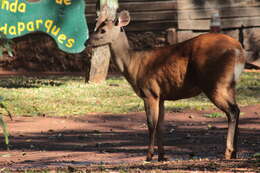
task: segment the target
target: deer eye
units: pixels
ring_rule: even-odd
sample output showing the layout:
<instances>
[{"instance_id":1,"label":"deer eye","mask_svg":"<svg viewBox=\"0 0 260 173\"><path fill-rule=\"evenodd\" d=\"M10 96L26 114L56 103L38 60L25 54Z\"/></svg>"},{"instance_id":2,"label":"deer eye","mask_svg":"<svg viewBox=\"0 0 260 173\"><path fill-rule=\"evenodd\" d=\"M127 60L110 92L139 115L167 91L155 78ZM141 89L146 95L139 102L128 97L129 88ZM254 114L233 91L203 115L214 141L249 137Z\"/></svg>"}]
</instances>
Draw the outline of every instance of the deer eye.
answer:
<instances>
[{"instance_id":1,"label":"deer eye","mask_svg":"<svg viewBox=\"0 0 260 173\"><path fill-rule=\"evenodd\" d=\"M102 34L104 34L106 31L103 29L101 29L100 32Z\"/></svg>"}]
</instances>

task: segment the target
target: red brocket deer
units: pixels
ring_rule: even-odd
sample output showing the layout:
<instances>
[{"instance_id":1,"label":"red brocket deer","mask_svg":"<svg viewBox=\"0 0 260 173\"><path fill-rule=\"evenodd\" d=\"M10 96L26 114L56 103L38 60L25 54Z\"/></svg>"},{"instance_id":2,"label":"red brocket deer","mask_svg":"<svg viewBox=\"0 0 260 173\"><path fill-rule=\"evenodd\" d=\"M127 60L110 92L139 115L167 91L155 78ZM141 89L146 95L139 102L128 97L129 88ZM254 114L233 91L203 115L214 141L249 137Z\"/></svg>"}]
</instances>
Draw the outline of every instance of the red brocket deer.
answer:
<instances>
[{"instance_id":1,"label":"red brocket deer","mask_svg":"<svg viewBox=\"0 0 260 173\"><path fill-rule=\"evenodd\" d=\"M134 51L129 47L128 40L124 31L121 27L128 25L130 21L130 14L126 11L120 12L116 21L104 21L91 36L87 44L92 47L109 44L113 60L139 97L143 99L146 113L149 133L149 142L147 156L147 161L152 160L154 149L155 139L156 137L158 148L158 160L162 161L166 159L164 156L163 135L164 109L164 100L175 100L193 97L203 92L216 106L226 114L228 121L228 130L226 144L225 159L236 158L238 131L238 124L240 111L236 103L235 96L235 86L240 74L243 70L246 59L244 55L244 51L239 42L228 36L223 34L213 34L215 33L204 34L178 44L168 46L144 51Z\"/></svg>"}]
</instances>

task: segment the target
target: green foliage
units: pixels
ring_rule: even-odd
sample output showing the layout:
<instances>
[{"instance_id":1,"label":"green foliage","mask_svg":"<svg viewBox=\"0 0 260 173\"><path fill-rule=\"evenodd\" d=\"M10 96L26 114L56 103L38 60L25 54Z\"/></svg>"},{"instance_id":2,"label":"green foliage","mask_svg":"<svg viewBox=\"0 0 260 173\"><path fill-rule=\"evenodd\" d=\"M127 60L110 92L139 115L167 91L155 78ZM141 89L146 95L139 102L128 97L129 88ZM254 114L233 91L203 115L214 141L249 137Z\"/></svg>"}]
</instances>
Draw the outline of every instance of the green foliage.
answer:
<instances>
[{"instance_id":1,"label":"green foliage","mask_svg":"<svg viewBox=\"0 0 260 173\"><path fill-rule=\"evenodd\" d=\"M8 136L9 138L9 133L7 127L7 126L3 119L3 117L0 113L0 125L2 128L5 139L5 143L7 147L8 150L9 144L9 140ZM6 110L6 108L3 103L3 97L0 96L0 108L2 108ZM9 113L8 110L7 112Z\"/></svg>"},{"instance_id":2,"label":"green foliage","mask_svg":"<svg viewBox=\"0 0 260 173\"><path fill-rule=\"evenodd\" d=\"M12 43L12 41L5 36L1 31L0 33L0 56L3 56L3 52L6 51L7 51L8 55L12 57L13 56L12 51L13 51L11 47Z\"/></svg>"},{"instance_id":3,"label":"green foliage","mask_svg":"<svg viewBox=\"0 0 260 173\"><path fill-rule=\"evenodd\" d=\"M3 119L2 115L0 115L0 126L2 127L4 136L5 138L5 143L8 149L9 143L9 137L8 139L9 135L8 130L7 131L7 126Z\"/></svg>"}]
</instances>

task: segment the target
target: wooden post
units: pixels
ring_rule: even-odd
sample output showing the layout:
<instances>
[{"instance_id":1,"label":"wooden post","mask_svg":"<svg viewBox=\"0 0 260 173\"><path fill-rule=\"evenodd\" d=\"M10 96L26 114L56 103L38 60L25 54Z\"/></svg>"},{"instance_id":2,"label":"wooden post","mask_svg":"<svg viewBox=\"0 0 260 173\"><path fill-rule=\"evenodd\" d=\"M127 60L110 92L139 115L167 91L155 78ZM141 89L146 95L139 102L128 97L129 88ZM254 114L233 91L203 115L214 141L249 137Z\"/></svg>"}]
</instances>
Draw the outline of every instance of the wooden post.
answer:
<instances>
[{"instance_id":1,"label":"wooden post","mask_svg":"<svg viewBox=\"0 0 260 173\"><path fill-rule=\"evenodd\" d=\"M85 80L87 82L91 82L98 83L103 81L106 79L109 67L109 64L111 56L109 46L99 46L101 47L93 48L92 53L92 57L90 63L90 67L87 72ZM114 20L116 16L116 11L118 7L118 0L98 0L96 5L97 9L97 17L98 15L97 22L95 27L95 31L101 23L107 19L112 20Z\"/></svg>"},{"instance_id":2,"label":"wooden post","mask_svg":"<svg viewBox=\"0 0 260 173\"><path fill-rule=\"evenodd\" d=\"M169 28L167 31L167 40L168 44L173 45L171 44L176 44L177 42L177 36L176 29L174 28Z\"/></svg>"},{"instance_id":3,"label":"wooden post","mask_svg":"<svg viewBox=\"0 0 260 173\"><path fill-rule=\"evenodd\" d=\"M106 46L102 46L95 48L92 49L92 56L90 62L90 67L87 72L85 80L87 82L91 82L98 83L102 82L106 79L109 67L110 57L111 57L110 50L108 45L104 45Z\"/></svg>"}]
</instances>

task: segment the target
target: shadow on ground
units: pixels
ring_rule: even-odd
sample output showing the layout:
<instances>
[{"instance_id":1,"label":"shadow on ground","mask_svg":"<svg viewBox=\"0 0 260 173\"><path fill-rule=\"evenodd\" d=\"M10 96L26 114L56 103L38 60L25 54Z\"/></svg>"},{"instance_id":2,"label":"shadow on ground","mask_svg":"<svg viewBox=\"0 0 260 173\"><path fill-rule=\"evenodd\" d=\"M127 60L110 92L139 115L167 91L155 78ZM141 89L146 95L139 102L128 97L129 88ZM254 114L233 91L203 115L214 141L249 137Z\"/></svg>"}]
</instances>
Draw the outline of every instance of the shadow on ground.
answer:
<instances>
[{"instance_id":1,"label":"shadow on ground","mask_svg":"<svg viewBox=\"0 0 260 173\"><path fill-rule=\"evenodd\" d=\"M252 158L254 154L260 151L260 115L255 111L260 109L259 105L244 108L243 112L249 113L241 117L240 124L240 130L238 160L230 160L232 161L221 160L225 149L225 139L227 131L226 121L225 117L215 118L208 118L201 115L204 113L197 111L186 111L181 113L167 114L165 129L165 143L167 155L171 162L145 164L143 161L145 157L147 141L147 132L144 113L134 113L122 115L90 115L72 118L30 117L18 117L13 121L8 121L11 135L10 140L11 142L10 151L6 151L2 142L0 149L0 167L13 169L46 168L67 167L71 165L80 169L86 168L98 170L102 164L105 169L112 170L119 169L133 169L150 170L154 169L169 170L224 170L233 167L239 170L259 168L259 162ZM93 168L88 166L93 164ZM3 136L0 140L3 141Z\"/></svg>"}]
</instances>

